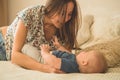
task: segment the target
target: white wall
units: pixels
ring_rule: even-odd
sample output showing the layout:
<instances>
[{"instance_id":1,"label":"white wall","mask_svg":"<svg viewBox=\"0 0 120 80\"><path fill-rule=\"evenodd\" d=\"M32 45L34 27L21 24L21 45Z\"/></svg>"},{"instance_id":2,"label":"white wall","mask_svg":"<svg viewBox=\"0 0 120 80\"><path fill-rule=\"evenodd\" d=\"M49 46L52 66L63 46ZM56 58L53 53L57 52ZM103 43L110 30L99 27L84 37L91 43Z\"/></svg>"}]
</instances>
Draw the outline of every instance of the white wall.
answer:
<instances>
[{"instance_id":1,"label":"white wall","mask_svg":"<svg viewBox=\"0 0 120 80\"><path fill-rule=\"evenodd\" d=\"M119 34L120 28L120 0L78 0L80 4L82 12L82 15L91 14L94 16L94 22L90 29L91 31L92 37L91 37L87 35L88 37L85 36L85 34L85 32L82 33L82 32L80 33L84 34L83 37L86 37L85 38L85 39L89 39L88 42L87 42L83 45L80 47L83 48L93 45L97 43L99 43L111 40L114 38L118 37L120 33ZM82 37L78 36L78 37L81 41L82 38L84 42L85 41ZM79 44L82 42L78 42ZM86 33L88 33L87 31Z\"/></svg>"},{"instance_id":2,"label":"white wall","mask_svg":"<svg viewBox=\"0 0 120 80\"><path fill-rule=\"evenodd\" d=\"M45 1L46 0L8 0L8 9L9 7L8 14L9 18L8 19L8 23L11 24L11 23L14 19L16 15L17 12L28 6L39 4L42 4L43 3L44 5Z\"/></svg>"},{"instance_id":3,"label":"white wall","mask_svg":"<svg viewBox=\"0 0 120 80\"><path fill-rule=\"evenodd\" d=\"M8 6L7 1L9 0L0 0L0 26L4 26L7 25L7 17L8 19L7 15L8 16L7 12L9 11L7 10Z\"/></svg>"},{"instance_id":4,"label":"white wall","mask_svg":"<svg viewBox=\"0 0 120 80\"><path fill-rule=\"evenodd\" d=\"M81 8L83 14L94 14L96 16L100 15L101 16L102 15L107 16L118 15L119 14L120 16L120 0L78 0L80 4Z\"/></svg>"},{"instance_id":5,"label":"white wall","mask_svg":"<svg viewBox=\"0 0 120 80\"><path fill-rule=\"evenodd\" d=\"M101 15L107 16L116 15L120 14L120 0L78 0L81 8L82 9L82 13L85 14L92 14L96 16ZM8 5L9 9L8 13L9 17L9 24L12 22L15 17L16 13L22 9L28 6L32 5L45 3L46 0L8 0Z\"/></svg>"}]
</instances>

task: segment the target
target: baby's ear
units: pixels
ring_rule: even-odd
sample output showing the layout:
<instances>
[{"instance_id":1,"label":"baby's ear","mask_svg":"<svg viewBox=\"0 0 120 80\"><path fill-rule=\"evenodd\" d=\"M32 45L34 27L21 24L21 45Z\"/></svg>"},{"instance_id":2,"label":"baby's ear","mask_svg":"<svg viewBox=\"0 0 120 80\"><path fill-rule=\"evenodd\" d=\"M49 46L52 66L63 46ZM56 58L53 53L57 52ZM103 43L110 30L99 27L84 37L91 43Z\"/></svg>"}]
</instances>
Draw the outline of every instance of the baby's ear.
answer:
<instances>
[{"instance_id":1,"label":"baby's ear","mask_svg":"<svg viewBox=\"0 0 120 80\"><path fill-rule=\"evenodd\" d=\"M87 60L82 60L81 63L81 65L85 66L86 64L87 66L88 62Z\"/></svg>"}]
</instances>

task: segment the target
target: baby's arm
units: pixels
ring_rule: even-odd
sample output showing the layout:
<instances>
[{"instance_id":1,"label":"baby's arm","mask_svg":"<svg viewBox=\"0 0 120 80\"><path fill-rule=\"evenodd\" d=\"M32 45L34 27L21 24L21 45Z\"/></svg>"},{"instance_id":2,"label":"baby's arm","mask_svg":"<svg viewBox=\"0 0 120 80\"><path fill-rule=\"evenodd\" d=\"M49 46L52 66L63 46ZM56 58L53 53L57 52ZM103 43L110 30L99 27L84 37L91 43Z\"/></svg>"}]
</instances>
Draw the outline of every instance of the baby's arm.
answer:
<instances>
[{"instance_id":1,"label":"baby's arm","mask_svg":"<svg viewBox=\"0 0 120 80\"><path fill-rule=\"evenodd\" d=\"M53 42L54 46L57 47L57 50L64 51L70 53L70 51L65 48L65 47L60 44L57 37L55 36L54 35Z\"/></svg>"},{"instance_id":2,"label":"baby's arm","mask_svg":"<svg viewBox=\"0 0 120 80\"><path fill-rule=\"evenodd\" d=\"M56 57L57 56L55 56L51 54L50 53L49 49L50 51L50 47L48 45L44 44L40 46L41 50L41 54L46 64L50 65L51 67L55 67L56 69L60 69L61 65L61 59Z\"/></svg>"}]
</instances>

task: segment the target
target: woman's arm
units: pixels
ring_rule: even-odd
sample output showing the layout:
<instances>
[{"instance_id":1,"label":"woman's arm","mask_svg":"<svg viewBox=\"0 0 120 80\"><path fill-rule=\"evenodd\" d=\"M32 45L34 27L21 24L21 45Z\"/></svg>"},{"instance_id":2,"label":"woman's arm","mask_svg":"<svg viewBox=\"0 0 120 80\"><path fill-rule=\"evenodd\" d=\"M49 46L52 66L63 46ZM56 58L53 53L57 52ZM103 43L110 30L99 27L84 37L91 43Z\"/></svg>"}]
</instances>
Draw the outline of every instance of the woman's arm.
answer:
<instances>
[{"instance_id":1,"label":"woman's arm","mask_svg":"<svg viewBox=\"0 0 120 80\"><path fill-rule=\"evenodd\" d=\"M27 34L27 30L22 21L20 20L17 25L17 30L16 31L14 40L13 45L12 52L11 61L16 64L25 68L32 69L32 70L36 70L46 72L55 72L55 69L47 65L42 64L38 62L30 57L26 55L21 52L23 45L24 45Z\"/></svg>"},{"instance_id":2,"label":"woman's arm","mask_svg":"<svg viewBox=\"0 0 120 80\"><path fill-rule=\"evenodd\" d=\"M60 70L61 64L61 60L62 59L58 58L50 53L50 46L46 44L44 44L40 46L41 50L41 54L45 62L45 64L51 65L50 66L55 68L56 69Z\"/></svg>"}]
</instances>

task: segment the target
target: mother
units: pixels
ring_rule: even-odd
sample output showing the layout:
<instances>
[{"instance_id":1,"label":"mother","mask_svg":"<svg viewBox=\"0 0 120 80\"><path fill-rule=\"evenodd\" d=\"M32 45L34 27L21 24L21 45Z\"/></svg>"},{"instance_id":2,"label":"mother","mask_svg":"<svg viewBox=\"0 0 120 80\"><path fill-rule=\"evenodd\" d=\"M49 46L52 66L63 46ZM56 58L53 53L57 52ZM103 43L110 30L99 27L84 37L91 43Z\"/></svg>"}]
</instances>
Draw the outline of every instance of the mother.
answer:
<instances>
[{"instance_id":1,"label":"mother","mask_svg":"<svg viewBox=\"0 0 120 80\"><path fill-rule=\"evenodd\" d=\"M5 40L6 50L7 59L18 65L29 69L41 71L46 72L55 72L58 70L55 70L51 67L47 65L43 64L40 63L29 56L24 54L23 55L22 48L23 48L24 44L31 43L32 46L38 49L41 44L45 43L49 44L53 49L54 47L54 45L52 43L52 38L55 34L60 40L60 42L62 42L64 46L70 50L74 47L72 46L76 46L76 36L80 21L78 19L78 7L76 1L77 0L48 0L45 6L41 6L39 5L27 8L21 11L17 16L13 23L8 27L6 36Z\"/></svg>"}]
</instances>

